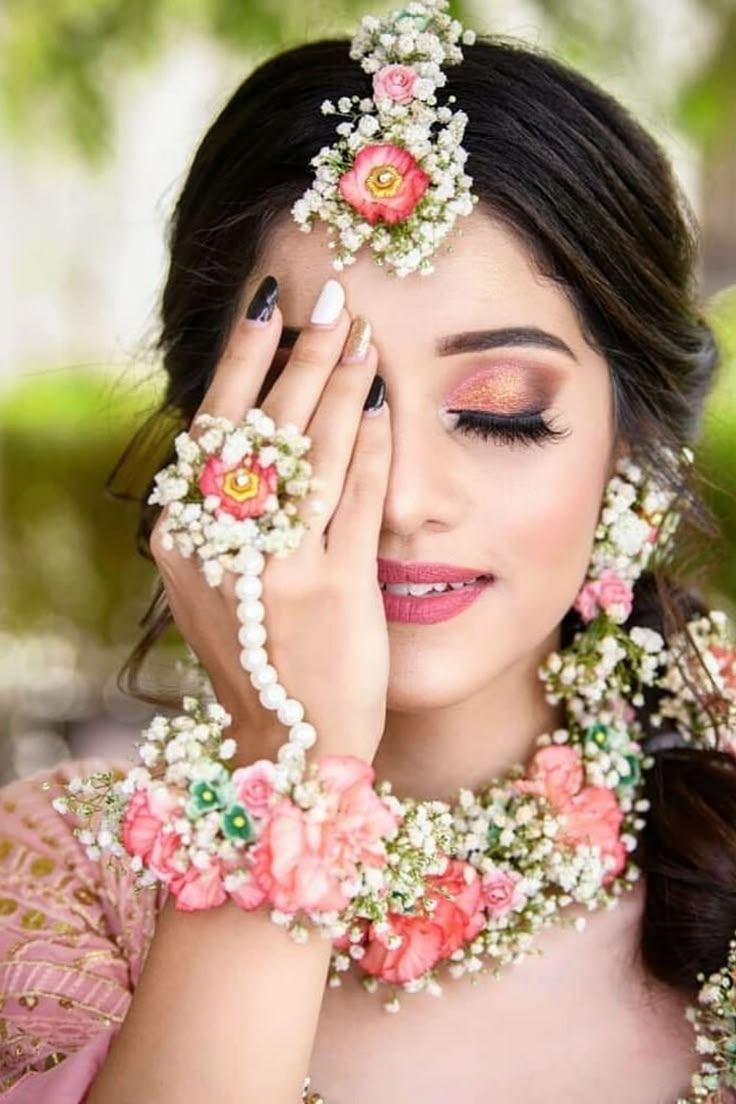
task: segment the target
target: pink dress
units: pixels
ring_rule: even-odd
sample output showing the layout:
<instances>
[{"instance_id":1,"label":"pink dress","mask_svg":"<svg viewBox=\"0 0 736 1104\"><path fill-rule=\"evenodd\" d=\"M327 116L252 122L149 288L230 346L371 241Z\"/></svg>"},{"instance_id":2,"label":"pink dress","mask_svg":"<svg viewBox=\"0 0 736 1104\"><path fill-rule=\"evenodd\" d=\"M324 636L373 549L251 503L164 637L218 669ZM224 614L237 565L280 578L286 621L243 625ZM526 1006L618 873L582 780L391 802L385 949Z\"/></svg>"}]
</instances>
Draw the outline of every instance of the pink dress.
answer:
<instances>
[{"instance_id":1,"label":"pink dress","mask_svg":"<svg viewBox=\"0 0 736 1104\"><path fill-rule=\"evenodd\" d=\"M8 1104L82 1104L107 1055L108 1048L124 1018L141 971L165 894L163 888L135 892L130 878L101 862L91 860L71 831L75 821L54 811L51 803L71 777L114 767L127 771L131 765L90 759L63 763L51 771L12 783L0 791L0 1099ZM722 1096L723 1104L736 1100L727 1089Z\"/></svg>"},{"instance_id":2,"label":"pink dress","mask_svg":"<svg viewBox=\"0 0 736 1104\"><path fill-rule=\"evenodd\" d=\"M130 878L88 858L84 848L72 833L73 820L56 812L50 804L70 778L114 766L99 759L62 763L52 771L12 783L0 791L0 1099L8 1104L82 1104L106 1056L110 1044L125 1016L153 933L157 912L163 902L164 892L150 889L135 893ZM132 764L114 764L127 772Z\"/></svg>"}]
</instances>

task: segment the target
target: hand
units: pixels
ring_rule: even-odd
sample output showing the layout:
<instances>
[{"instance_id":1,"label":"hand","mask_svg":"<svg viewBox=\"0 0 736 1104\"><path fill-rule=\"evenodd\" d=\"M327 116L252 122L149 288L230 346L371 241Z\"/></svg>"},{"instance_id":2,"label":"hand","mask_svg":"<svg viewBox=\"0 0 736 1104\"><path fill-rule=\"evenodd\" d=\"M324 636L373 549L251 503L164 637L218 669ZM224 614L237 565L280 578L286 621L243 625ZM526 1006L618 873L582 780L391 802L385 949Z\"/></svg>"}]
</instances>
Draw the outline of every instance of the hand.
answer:
<instances>
[{"instance_id":1,"label":"hand","mask_svg":"<svg viewBox=\"0 0 736 1104\"><path fill-rule=\"evenodd\" d=\"M299 548L284 559L268 558L262 577L268 655L289 695L301 701L319 736L313 754L353 754L372 762L383 732L389 660L388 639L383 603L377 579L376 560L391 453L389 418L385 407L366 415L362 409L376 373L377 353L371 344L361 362L346 362L344 356L350 331L360 325L344 310L342 290L332 281L333 321L309 324L301 333L281 374L260 406L279 425L292 423L312 438L311 461L325 512L309 514L309 498L303 505L308 527ZM161 546L160 518L152 532L151 547L176 624L206 669L219 702L234 717L230 733L239 741L238 766L264 755L272 759L286 737L286 729L261 706L247 674L240 665L234 575L228 572L220 588L208 587L196 556L189 560ZM220 415L236 423L254 406L277 350L283 322L277 307L268 321L237 321L198 412ZM270 281L260 299L276 296L275 281Z\"/></svg>"}]
</instances>

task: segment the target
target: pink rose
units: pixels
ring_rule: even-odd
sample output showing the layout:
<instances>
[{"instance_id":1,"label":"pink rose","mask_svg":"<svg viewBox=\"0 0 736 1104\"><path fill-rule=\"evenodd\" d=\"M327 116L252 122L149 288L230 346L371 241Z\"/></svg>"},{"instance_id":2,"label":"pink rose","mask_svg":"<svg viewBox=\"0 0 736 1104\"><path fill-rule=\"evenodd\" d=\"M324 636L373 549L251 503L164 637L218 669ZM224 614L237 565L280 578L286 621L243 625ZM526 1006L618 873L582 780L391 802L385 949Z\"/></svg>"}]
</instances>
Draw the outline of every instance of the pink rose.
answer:
<instances>
[{"instance_id":1,"label":"pink rose","mask_svg":"<svg viewBox=\"0 0 736 1104\"><path fill-rule=\"evenodd\" d=\"M227 901L227 894L224 888L220 866L216 864L203 871L191 865L185 874L179 874L169 882L169 889L176 897L176 909L184 911L194 911L217 907Z\"/></svg>"},{"instance_id":2,"label":"pink rose","mask_svg":"<svg viewBox=\"0 0 736 1104\"><path fill-rule=\"evenodd\" d=\"M545 797L555 809L559 808L579 791L584 779L581 755L578 749L565 745L551 745L540 749L533 756L527 769L526 779L514 782L514 787L517 791Z\"/></svg>"},{"instance_id":3,"label":"pink rose","mask_svg":"<svg viewBox=\"0 0 736 1104\"><path fill-rule=\"evenodd\" d=\"M274 791L273 784L275 765L272 761L263 759L243 768L239 768L232 774L232 780L235 785L239 800L252 815L260 818L265 816L270 806L270 798Z\"/></svg>"},{"instance_id":4,"label":"pink rose","mask_svg":"<svg viewBox=\"0 0 736 1104\"><path fill-rule=\"evenodd\" d=\"M574 604L574 608L579 612L583 620L587 623L594 619L598 611L598 583L593 581L588 581L582 587L579 592Z\"/></svg>"},{"instance_id":5,"label":"pink rose","mask_svg":"<svg viewBox=\"0 0 736 1104\"><path fill-rule=\"evenodd\" d=\"M390 933L378 935L371 926L366 952L360 962L360 967L367 973L389 983L399 984L420 977L435 965L439 959L443 940L443 930L427 916L389 914ZM389 934L401 936L401 945L395 949L390 949L385 945Z\"/></svg>"},{"instance_id":6,"label":"pink rose","mask_svg":"<svg viewBox=\"0 0 736 1104\"><path fill-rule=\"evenodd\" d=\"M140 789L135 791L127 805L122 824L122 842L125 849L132 856L139 856L146 864L157 836L163 826L167 822L178 805L177 801L164 786L151 789Z\"/></svg>"},{"instance_id":7,"label":"pink rose","mask_svg":"<svg viewBox=\"0 0 736 1104\"><path fill-rule=\"evenodd\" d=\"M476 869L465 861L451 859L444 875L427 877L426 882L426 892L428 897L438 902L431 914L432 921L440 928L443 938L439 953L440 958L447 958L465 942L475 937L485 924L480 878ZM466 881L466 871L470 879Z\"/></svg>"},{"instance_id":8,"label":"pink rose","mask_svg":"<svg viewBox=\"0 0 736 1104\"><path fill-rule=\"evenodd\" d=\"M374 770L369 764L350 756L326 756L317 760L317 775L325 794L326 816L303 810L286 797L270 808L253 854L254 879L265 889L272 904L284 912L293 913L299 910L340 910L349 902L341 888L341 881L356 877L358 863L382 867L387 863L383 838L394 834L398 821L373 790Z\"/></svg>"},{"instance_id":9,"label":"pink rose","mask_svg":"<svg viewBox=\"0 0 736 1104\"><path fill-rule=\"evenodd\" d=\"M598 582L598 604L607 612L612 613L617 610L621 610L621 619L625 621L631 613L633 602L633 591L630 584L619 578L613 570L607 569L602 572Z\"/></svg>"},{"instance_id":10,"label":"pink rose","mask_svg":"<svg viewBox=\"0 0 736 1104\"><path fill-rule=\"evenodd\" d=\"M604 857L611 859L611 865L604 881L605 885L625 867L627 851L620 839L620 831L623 818L623 813L612 791L605 787L597 786L586 786L558 809L566 818L557 837L560 841L574 846L579 844L598 845Z\"/></svg>"},{"instance_id":11,"label":"pink rose","mask_svg":"<svg viewBox=\"0 0 736 1104\"><path fill-rule=\"evenodd\" d=\"M239 520L261 516L265 511L266 500L277 491L278 477L274 464L263 468L255 457L246 457L237 463L228 465L218 456L210 456L199 475L199 487L203 495L217 495L220 499L220 511L229 513Z\"/></svg>"},{"instance_id":12,"label":"pink rose","mask_svg":"<svg viewBox=\"0 0 736 1104\"><path fill-rule=\"evenodd\" d=\"M497 867L484 874L481 884L482 896L485 907L492 917L499 918L504 916L513 909L522 907L527 898L520 887L521 875L515 872L507 872Z\"/></svg>"},{"instance_id":13,"label":"pink rose","mask_svg":"<svg viewBox=\"0 0 736 1104\"><path fill-rule=\"evenodd\" d=\"M346 202L360 213L372 225L381 220L389 224L397 223L410 215L429 186L429 177L424 173L410 153L391 144L369 145L357 154L352 168L340 178L339 189Z\"/></svg>"},{"instance_id":14,"label":"pink rose","mask_svg":"<svg viewBox=\"0 0 736 1104\"><path fill-rule=\"evenodd\" d=\"M416 72L410 67L398 64L384 66L373 76L373 86L375 99L385 97L399 104L407 104L413 97L413 93L417 78Z\"/></svg>"}]
</instances>

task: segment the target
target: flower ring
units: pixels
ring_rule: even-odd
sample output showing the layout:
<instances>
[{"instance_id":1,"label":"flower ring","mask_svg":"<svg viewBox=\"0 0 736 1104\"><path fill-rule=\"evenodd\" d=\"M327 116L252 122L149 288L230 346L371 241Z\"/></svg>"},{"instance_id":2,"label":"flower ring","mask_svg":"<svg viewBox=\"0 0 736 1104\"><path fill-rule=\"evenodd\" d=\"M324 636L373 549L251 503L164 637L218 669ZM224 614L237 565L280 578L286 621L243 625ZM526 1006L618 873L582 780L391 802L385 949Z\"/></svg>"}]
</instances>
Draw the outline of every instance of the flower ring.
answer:
<instances>
[{"instance_id":1,"label":"flower ring","mask_svg":"<svg viewBox=\"0 0 736 1104\"><path fill-rule=\"evenodd\" d=\"M186 559L197 553L210 586L219 586L226 569L242 574L253 561L252 551L284 556L298 546L306 525L299 511L299 502L316 487L310 462L304 458L312 442L292 424L277 428L271 418L259 409L251 409L237 426L227 419L202 413L192 424L202 431L196 439L187 432L180 433L175 440L177 460L157 474L148 502L169 507L161 524L164 549L176 547Z\"/></svg>"}]
</instances>

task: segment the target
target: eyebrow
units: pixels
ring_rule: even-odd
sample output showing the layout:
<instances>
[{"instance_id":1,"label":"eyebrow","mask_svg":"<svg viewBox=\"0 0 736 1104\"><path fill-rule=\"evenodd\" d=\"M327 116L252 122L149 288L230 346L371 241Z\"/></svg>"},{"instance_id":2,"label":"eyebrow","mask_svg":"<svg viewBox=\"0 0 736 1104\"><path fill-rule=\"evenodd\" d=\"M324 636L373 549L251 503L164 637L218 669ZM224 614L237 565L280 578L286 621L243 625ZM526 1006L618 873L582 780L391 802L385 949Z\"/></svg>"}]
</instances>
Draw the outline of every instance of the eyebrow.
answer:
<instances>
[{"instance_id":1,"label":"eyebrow","mask_svg":"<svg viewBox=\"0 0 736 1104\"><path fill-rule=\"evenodd\" d=\"M505 328L465 332L440 339L437 343L437 354L442 357L506 347L532 347L548 349L564 353L577 363L577 358L569 346L558 336L536 327L507 327ZM280 348L292 348L301 331L296 328L284 327L280 339Z\"/></svg>"}]
</instances>

